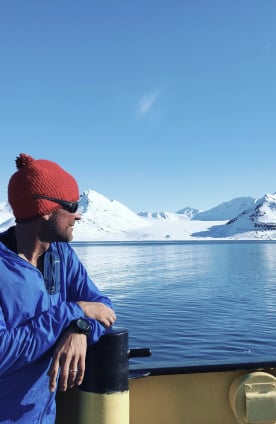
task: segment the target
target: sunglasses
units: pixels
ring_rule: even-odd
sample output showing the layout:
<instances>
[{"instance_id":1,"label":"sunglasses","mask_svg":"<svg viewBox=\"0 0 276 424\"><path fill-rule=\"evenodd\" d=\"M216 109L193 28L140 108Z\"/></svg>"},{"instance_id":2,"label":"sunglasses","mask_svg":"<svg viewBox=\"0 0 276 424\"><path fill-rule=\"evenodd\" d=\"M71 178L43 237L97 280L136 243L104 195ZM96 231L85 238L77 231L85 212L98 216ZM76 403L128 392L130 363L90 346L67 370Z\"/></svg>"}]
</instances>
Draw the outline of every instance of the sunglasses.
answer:
<instances>
[{"instance_id":1,"label":"sunglasses","mask_svg":"<svg viewBox=\"0 0 276 424\"><path fill-rule=\"evenodd\" d=\"M32 197L36 199L43 199L51 201L61 205L66 210L71 213L76 213L79 205L79 201L73 202L71 202L55 198L51 197L36 195Z\"/></svg>"}]
</instances>

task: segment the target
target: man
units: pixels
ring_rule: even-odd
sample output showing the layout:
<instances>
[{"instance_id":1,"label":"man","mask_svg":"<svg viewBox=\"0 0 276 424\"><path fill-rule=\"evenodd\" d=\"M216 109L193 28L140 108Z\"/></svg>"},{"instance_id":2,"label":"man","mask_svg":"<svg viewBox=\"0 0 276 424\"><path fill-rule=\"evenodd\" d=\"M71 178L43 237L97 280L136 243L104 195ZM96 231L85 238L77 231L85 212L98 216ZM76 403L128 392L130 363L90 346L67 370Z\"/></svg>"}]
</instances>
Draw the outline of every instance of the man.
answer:
<instances>
[{"instance_id":1,"label":"man","mask_svg":"<svg viewBox=\"0 0 276 424\"><path fill-rule=\"evenodd\" d=\"M16 161L17 170L10 179L8 187L8 198L17 223L0 236L0 423L34 423L53 424L55 420L55 393L58 388L63 391L81 383L84 375L87 344L95 343L115 321L116 317L109 299L103 295L90 279L84 267L70 245L74 224L80 217L78 210L79 190L75 179L57 164L47 160L36 160L25 154L20 154Z\"/></svg>"}]
</instances>

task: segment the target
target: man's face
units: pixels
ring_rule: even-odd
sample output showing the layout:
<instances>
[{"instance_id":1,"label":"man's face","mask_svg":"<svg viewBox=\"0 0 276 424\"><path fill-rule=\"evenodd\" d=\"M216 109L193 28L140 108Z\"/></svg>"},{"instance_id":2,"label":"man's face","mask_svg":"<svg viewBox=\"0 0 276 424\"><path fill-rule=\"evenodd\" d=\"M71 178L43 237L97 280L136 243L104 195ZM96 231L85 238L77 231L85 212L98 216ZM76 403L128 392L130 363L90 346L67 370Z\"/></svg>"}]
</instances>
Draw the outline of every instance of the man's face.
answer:
<instances>
[{"instance_id":1,"label":"man's face","mask_svg":"<svg viewBox=\"0 0 276 424\"><path fill-rule=\"evenodd\" d=\"M44 221L44 224L42 229L41 240L49 242L57 242L55 241L64 242L68 242L72 241L73 237L73 228L76 221L81 219L81 216L79 212L72 213L62 208L61 208L48 216L48 219Z\"/></svg>"}]
</instances>

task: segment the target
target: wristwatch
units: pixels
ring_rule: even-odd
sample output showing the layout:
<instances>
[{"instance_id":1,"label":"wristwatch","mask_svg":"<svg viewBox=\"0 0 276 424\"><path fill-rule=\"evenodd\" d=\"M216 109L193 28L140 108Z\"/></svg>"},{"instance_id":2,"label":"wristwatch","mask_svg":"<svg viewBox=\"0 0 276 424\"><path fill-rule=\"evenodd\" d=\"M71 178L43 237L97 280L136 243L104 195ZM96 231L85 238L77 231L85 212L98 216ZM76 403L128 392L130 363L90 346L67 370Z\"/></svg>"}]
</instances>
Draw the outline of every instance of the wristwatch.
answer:
<instances>
[{"instance_id":1,"label":"wristwatch","mask_svg":"<svg viewBox=\"0 0 276 424\"><path fill-rule=\"evenodd\" d=\"M88 320L84 318L80 318L72 322L72 326L75 331L80 334L83 334L88 335L90 332L92 328Z\"/></svg>"}]
</instances>

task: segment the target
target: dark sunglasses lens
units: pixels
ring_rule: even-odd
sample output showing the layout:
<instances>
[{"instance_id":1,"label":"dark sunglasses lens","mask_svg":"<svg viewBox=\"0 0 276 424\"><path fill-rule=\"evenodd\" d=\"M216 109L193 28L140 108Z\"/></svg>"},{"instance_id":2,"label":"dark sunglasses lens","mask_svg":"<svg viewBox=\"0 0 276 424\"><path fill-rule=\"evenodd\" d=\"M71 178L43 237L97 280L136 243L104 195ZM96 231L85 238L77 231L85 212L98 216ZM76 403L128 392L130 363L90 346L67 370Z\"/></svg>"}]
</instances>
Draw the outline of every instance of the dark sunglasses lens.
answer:
<instances>
[{"instance_id":1,"label":"dark sunglasses lens","mask_svg":"<svg viewBox=\"0 0 276 424\"><path fill-rule=\"evenodd\" d=\"M68 211L72 213L76 213L78 209L78 202L72 202L69 207L69 204L67 207Z\"/></svg>"},{"instance_id":2,"label":"dark sunglasses lens","mask_svg":"<svg viewBox=\"0 0 276 424\"><path fill-rule=\"evenodd\" d=\"M73 213L77 212L79 204L78 202L74 202L72 205L72 213Z\"/></svg>"}]
</instances>

